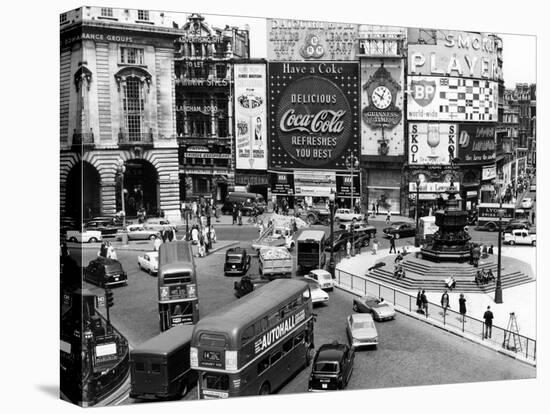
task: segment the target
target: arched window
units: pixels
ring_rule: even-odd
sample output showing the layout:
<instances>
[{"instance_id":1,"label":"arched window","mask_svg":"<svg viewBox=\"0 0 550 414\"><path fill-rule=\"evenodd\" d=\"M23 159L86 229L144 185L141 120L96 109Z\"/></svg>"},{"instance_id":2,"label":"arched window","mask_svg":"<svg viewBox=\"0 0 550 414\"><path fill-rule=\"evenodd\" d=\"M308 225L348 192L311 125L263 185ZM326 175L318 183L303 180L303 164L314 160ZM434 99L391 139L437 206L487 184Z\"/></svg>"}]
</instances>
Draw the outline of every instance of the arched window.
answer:
<instances>
[{"instance_id":1,"label":"arched window","mask_svg":"<svg viewBox=\"0 0 550 414\"><path fill-rule=\"evenodd\" d=\"M145 105L151 82L151 76L144 68L123 68L114 76L117 82L120 95L122 126L119 136L123 142L127 142L152 141L151 134L145 114Z\"/></svg>"}]
</instances>

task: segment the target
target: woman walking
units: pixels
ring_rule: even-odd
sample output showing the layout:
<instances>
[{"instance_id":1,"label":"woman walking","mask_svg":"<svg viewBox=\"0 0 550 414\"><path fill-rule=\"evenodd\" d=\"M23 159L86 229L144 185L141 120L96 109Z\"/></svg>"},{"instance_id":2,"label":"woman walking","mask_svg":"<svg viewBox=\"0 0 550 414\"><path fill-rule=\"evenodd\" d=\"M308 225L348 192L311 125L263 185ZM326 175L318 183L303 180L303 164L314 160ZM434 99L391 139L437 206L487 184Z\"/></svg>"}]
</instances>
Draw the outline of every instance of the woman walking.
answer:
<instances>
[{"instance_id":1,"label":"woman walking","mask_svg":"<svg viewBox=\"0 0 550 414\"><path fill-rule=\"evenodd\" d=\"M465 317L467 311L466 308L466 300L463 294L461 292L459 299L459 311L462 316L462 321L463 323L466 322Z\"/></svg>"}]
</instances>

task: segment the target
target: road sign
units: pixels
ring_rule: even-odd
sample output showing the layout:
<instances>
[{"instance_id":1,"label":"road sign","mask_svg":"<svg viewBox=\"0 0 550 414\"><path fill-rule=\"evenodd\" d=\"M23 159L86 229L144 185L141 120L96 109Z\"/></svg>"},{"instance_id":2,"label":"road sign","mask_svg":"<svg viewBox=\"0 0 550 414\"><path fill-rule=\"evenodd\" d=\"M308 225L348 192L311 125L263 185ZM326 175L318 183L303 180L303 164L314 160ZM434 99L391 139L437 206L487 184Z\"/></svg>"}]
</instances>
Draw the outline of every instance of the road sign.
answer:
<instances>
[{"instance_id":1,"label":"road sign","mask_svg":"<svg viewBox=\"0 0 550 414\"><path fill-rule=\"evenodd\" d=\"M105 296L103 295L99 295L97 296L96 297L97 303L97 307L105 307Z\"/></svg>"}]
</instances>

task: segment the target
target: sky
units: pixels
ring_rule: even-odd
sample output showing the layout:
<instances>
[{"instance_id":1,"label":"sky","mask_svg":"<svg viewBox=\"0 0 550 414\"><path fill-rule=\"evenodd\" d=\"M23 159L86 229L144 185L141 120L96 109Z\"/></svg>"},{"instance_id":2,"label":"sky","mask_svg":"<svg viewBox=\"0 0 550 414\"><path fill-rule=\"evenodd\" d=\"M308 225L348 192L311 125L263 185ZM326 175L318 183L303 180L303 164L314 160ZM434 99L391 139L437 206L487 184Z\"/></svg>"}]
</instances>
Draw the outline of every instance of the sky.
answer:
<instances>
[{"instance_id":1,"label":"sky","mask_svg":"<svg viewBox=\"0 0 550 414\"><path fill-rule=\"evenodd\" d=\"M513 89L516 83L536 83L536 37L531 35L499 34L503 41L503 71L506 88ZM240 17L217 15L205 15L207 23L219 28L223 28L227 25L236 26L243 29L247 24L250 28L251 54L252 58L267 58L266 33L266 19L262 18ZM174 14L175 21L182 25L186 20L186 13Z\"/></svg>"}]
</instances>

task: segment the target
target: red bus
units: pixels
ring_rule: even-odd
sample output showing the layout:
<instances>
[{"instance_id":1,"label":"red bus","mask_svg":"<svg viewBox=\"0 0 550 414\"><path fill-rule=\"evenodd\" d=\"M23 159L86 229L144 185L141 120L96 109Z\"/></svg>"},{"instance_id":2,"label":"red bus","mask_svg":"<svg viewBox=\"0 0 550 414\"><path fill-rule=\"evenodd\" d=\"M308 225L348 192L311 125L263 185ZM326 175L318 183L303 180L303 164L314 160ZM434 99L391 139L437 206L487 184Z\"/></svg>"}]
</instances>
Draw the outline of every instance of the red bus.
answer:
<instances>
[{"instance_id":1,"label":"red bus","mask_svg":"<svg viewBox=\"0 0 550 414\"><path fill-rule=\"evenodd\" d=\"M199 320L198 296L195 265L190 242L184 241L175 241L163 243L159 248L158 263L158 300L160 324L160 330L164 331L175 325L184 324L194 324Z\"/></svg>"},{"instance_id":2,"label":"red bus","mask_svg":"<svg viewBox=\"0 0 550 414\"><path fill-rule=\"evenodd\" d=\"M291 377L310 363L314 353L314 318L312 312L312 302L308 284L302 281L291 279L280 279L271 282L199 321L194 329L191 344L191 367L198 371L198 393L200 399L223 398L248 395L269 394L275 392Z\"/></svg>"}]
</instances>

